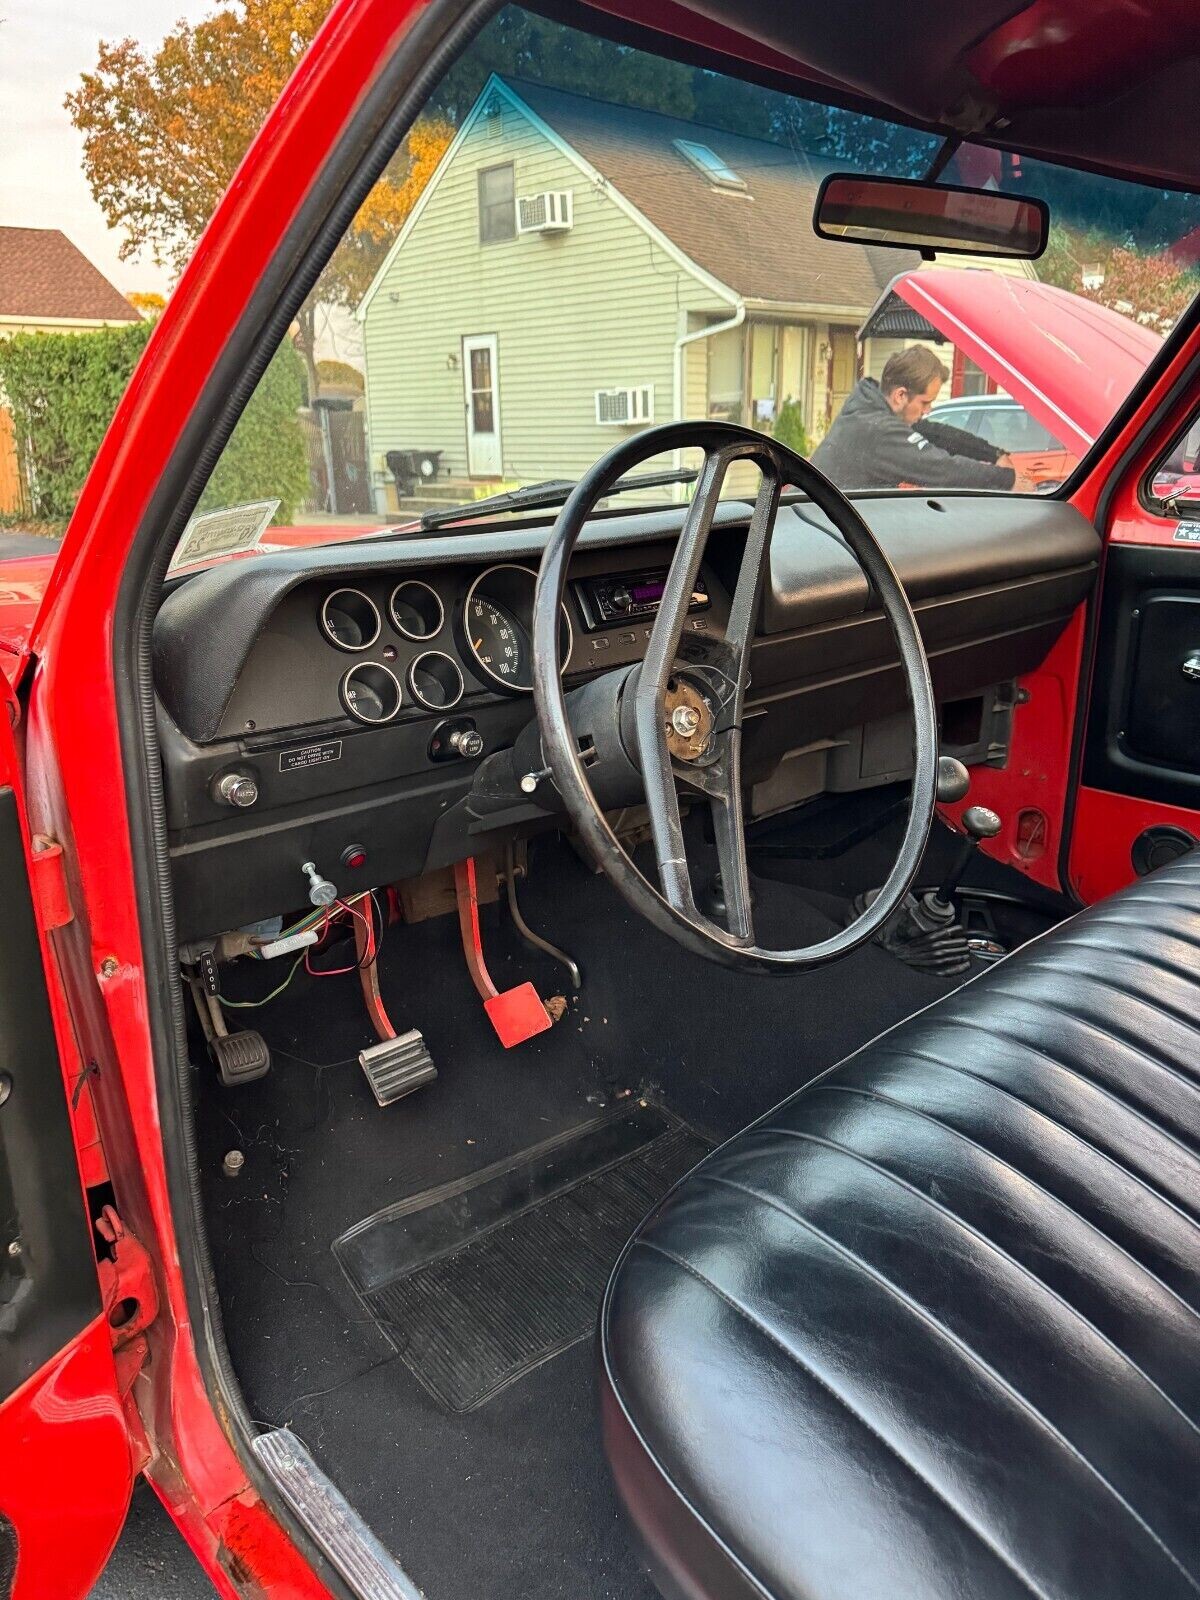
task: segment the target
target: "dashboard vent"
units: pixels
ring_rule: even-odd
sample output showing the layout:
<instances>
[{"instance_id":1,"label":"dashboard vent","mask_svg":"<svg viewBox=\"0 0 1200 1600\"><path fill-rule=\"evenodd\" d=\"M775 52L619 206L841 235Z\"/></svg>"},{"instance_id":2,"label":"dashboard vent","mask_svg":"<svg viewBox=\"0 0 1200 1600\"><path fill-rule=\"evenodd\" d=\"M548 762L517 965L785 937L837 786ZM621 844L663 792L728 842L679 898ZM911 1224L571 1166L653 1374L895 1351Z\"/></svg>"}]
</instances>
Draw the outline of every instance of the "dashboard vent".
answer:
<instances>
[{"instance_id":1,"label":"dashboard vent","mask_svg":"<svg viewBox=\"0 0 1200 1600\"><path fill-rule=\"evenodd\" d=\"M569 190L557 191L545 191L532 195L517 197L518 232L522 234L533 233L559 233L571 230L573 223L573 193Z\"/></svg>"},{"instance_id":2,"label":"dashboard vent","mask_svg":"<svg viewBox=\"0 0 1200 1600\"><path fill-rule=\"evenodd\" d=\"M631 426L654 422L654 385L637 386L595 390L595 420L598 425L609 426Z\"/></svg>"}]
</instances>

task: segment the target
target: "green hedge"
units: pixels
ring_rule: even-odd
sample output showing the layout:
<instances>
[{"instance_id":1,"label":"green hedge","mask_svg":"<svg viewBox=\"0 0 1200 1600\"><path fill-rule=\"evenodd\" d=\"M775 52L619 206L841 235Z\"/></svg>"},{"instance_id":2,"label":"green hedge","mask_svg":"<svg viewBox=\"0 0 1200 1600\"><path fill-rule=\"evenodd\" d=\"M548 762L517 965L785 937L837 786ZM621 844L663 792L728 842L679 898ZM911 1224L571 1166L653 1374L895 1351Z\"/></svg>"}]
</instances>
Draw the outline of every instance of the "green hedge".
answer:
<instances>
[{"instance_id":1,"label":"green hedge","mask_svg":"<svg viewBox=\"0 0 1200 1600\"><path fill-rule=\"evenodd\" d=\"M0 343L0 394L12 412L22 467L29 490L34 520L51 522L67 520L120 398L151 332L150 322L80 334L21 334ZM308 489L307 459L297 411L302 396L303 362L288 340L274 357L220 459L201 502L205 508L279 496L281 502L275 521L289 523Z\"/></svg>"},{"instance_id":2,"label":"green hedge","mask_svg":"<svg viewBox=\"0 0 1200 1600\"><path fill-rule=\"evenodd\" d=\"M290 340L285 340L271 361L219 459L197 507L202 511L278 497L281 502L273 520L278 526L293 523L297 507L309 492L308 458L297 412L303 401L305 375L303 361Z\"/></svg>"},{"instance_id":3,"label":"green hedge","mask_svg":"<svg viewBox=\"0 0 1200 1600\"><path fill-rule=\"evenodd\" d=\"M151 330L149 322L79 334L20 334L0 343L0 388L12 413L19 454L35 518L48 521L68 519L106 429Z\"/></svg>"}]
</instances>

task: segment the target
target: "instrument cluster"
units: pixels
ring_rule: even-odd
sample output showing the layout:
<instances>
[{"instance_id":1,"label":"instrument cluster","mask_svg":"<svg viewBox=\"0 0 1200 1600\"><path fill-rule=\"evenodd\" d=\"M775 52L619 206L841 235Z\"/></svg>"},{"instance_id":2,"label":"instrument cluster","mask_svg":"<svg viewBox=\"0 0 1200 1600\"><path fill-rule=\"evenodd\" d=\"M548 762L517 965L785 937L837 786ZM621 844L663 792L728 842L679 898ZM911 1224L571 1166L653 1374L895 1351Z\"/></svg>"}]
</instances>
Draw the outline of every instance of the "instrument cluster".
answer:
<instances>
[{"instance_id":1,"label":"instrument cluster","mask_svg":"<svg viewBox=\"0 0 1200 1600\"><path fill-rule=\"evenodd\" d=\"M444 586L409 577L392 587L384 606L361 587L346 584L326 592L319 604L318 625L327 642L340 652L364 658L346 665L337 690L343 711L356 720L374 726L392 721L406 705L442 714L457 705L468 689L467 673L483 687L514 695L533 692L532 622L536 572L516 563L497 563L477 575L462 594L443 598ZM560 624L560 650L564 671L573 649L573 625L564 605ZM414 653L411 644L427 646Z\"/></svg>"}]
</instances>

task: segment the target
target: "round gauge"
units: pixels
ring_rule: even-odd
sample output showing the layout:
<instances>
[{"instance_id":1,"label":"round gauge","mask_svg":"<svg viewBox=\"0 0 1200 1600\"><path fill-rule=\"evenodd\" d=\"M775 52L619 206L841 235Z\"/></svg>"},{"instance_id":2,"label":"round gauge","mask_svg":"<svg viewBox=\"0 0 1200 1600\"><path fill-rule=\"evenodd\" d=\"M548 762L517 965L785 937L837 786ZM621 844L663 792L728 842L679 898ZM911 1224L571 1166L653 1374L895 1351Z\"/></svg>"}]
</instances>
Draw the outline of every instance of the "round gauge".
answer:
<instances>
[{"instance_id":1,"label":"round gauge","mask_svg":"<svg viewBox=\"0 0 1200 1600\"><path fill-rule=\"evenodd\" d=\"M467 655L482 676L510 692L531 693L533 684L532 622L536 574L528 568L506 564L489 568L472 583L464 604L462 623ZM571 625L565 606L561 610L559 642L564 672L573 645Z\"/></svg>"},{"instance_id":2,"label":"round gauge","mask_svg":"<svg viewBox=\"0 0 1200 1600\"><path fill-rule=\"evenodd\" d=\"M320 625L327 638L338 648L350 652L367 650L377 639L381 630L381 619L377 607L369 597L357 589L341 588L330 593L322 604L320 612Z\"/></svg>"},{"instance_id":3,"label":"round gauge","mask_svg":"<svg viewBox=\"0 0 1200 1600\"><path fill-rule=\"evenodd\" d=\"M461 670L453 659L442 652L428 651L414 659L409 669L409 684L414 697L421 705L434 710L444 710L456 705L463 695L465 686Z\"/></svg>"},{"instance_id":4,"label":"round gauge","mask_svg":"<svg viewBox=\"0 0 1200 1600\"><path fill-rule=\"evenodd\" d=\"M392 620L400 633L411 640L425 640L434 637L440 630L444 621L444 611L441 599L434 589L427 584L417 580L409 580L398 584L392 593L389 605Z\"/></svg>"},{"instance_id":5,"label":"round gauge","mask_svg":"<svg viewBox=\"0 0 1200 1600\"><path fill-rule=\"evenodd\" d=\"M378 663L367 662L349 668L341 680L340 695L345 710L354 718L368 724L386 723L396 716L402 705L402 692L400 683L390 669Z\"/></svg>"}]
</instances>

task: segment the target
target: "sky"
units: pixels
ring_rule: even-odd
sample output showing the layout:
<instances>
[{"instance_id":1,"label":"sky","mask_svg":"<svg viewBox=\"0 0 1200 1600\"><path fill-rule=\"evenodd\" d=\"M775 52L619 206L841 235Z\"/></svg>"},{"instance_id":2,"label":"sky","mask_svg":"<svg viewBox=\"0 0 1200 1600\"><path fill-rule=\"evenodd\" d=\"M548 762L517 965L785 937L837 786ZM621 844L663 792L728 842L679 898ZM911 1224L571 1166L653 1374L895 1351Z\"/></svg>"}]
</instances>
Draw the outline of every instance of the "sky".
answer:
<instances>
[{"instance_id":1,"label":"sky","mask_svg":"<svg viewBox=\"0 0 1200 1600\"><path fill-rule=\"evenodd\" d=\"M0 225L60 228L122 292L168 290L172 274L146 259L119 260L122 233L110 229L91 196L82 168L82 142L62 104L66 93L76 87L81 73L94 67L100 40L131 37L146 45L156 44L181 17L193 23L218 8L214 0L0 0Z\"/></svg>"}]
</instances>

